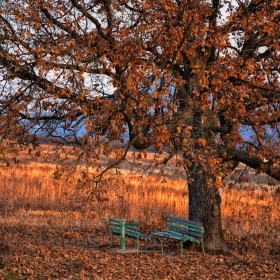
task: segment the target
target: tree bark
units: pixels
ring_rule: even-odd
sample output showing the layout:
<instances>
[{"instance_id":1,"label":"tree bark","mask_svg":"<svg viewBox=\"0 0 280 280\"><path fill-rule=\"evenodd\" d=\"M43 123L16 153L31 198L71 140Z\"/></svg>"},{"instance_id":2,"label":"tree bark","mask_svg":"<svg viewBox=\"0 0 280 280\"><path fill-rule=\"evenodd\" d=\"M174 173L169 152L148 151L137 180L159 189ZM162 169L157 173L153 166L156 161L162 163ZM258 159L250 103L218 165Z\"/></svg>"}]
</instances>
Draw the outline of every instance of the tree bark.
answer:
<instances>
[{"instance_id":1,"label":"tree bark","mask_svg":"<svg viewBox=\"0 0 280 280\"><path fill-rule=\"evenodd\" d=\"M194 181L188 185L189 189L189 219L194 221L198 221L203 223L205 230L205 234L204 239L205 247L207 251L216 251L214 252L223 251L227 251L227 247L225 241L222 228L221 217L221 197L218 190L216 186L207 185L207 181L209 181L209 176L214 176L209 174L205 171L201 165L197 166L192 176Z\"/></svg>"}]
</instances>

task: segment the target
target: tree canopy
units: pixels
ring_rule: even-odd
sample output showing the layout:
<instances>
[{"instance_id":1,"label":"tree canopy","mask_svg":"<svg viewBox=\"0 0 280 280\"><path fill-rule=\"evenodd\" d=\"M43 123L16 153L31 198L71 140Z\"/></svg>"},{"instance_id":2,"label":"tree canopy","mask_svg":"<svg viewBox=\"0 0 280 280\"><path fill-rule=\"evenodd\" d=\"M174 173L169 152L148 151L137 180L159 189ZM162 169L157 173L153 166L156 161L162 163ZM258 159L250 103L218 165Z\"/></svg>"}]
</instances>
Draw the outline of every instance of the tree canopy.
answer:
<instances>
[{"instance_id":1,"label":"tree canopy","mask_svg":"<svg viewBox=\"0 0 280 280\"><path fill-rule=\"evenodd\" d=\"M231 171L240 162L280 180L279 158L280 118L280 6L278 0L240 0L232 1L220 0L202 1L180 0L91 0L26 0L22 1L9 0L0 2L0 76L1 80L0 133L2 139L16 140L21 144L38 143L38 137L49 138L60 145L80 146L78 158L92 165L103 155L114 157L106 168L117 166L126 156L131 147L138 148L140 158L151 145L160 153L164 150L169 155L162 163L177 157L177 163L185 168L190 184L199 178L195 174L207 173L205 185L215 186L215 178Z\"/></svg>"}]
</instances>

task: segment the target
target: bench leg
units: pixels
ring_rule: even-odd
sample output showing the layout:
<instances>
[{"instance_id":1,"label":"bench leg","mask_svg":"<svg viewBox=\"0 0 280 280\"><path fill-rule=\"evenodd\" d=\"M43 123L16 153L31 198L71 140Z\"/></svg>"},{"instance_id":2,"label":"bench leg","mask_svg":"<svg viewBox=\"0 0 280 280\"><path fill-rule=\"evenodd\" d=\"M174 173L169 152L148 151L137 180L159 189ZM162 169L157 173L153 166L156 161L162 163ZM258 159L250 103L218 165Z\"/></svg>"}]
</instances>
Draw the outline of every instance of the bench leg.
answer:
<instances>
[{"instance_id":1,"label":"bench leg","mask_svg":"<svg viewBox=\"0 0 280 280\"><path fill-rule=\"evenodd\" d=\"M161 245L161 249L162 257L164 255L163 244L163 240L159 239Z\"/></svg>"},{"instance_id":2,"label":"bench leg","mask_svg":"<svg viewBox=\"0 0 280 280\"><path fill-rule=\"evenodd\" d=\"M139 247L139 239L137 237L136 243L136 247L137 255L138 257Z\"/></svg>"},{"instance_id":3,"label":"bench leg","mask_svg":"<svg viewBox=\"0 0 280 280\"><path fill-rule=\"evenodd\" d=\"M110 247L112 247L113 239L113 235L111 231L110 236Z\"/></svg>"},{"instance_id":4,"label":"bench leg","mask_svg":"<svg viewBox=\"0 0 280 280\"><path fill-rule=\"evenodd\" d=\"M205 256L204 244L203 239L201 242L202 251Z\"/></svg>"},{"instance_id":5,"label":"bench leg","mask_svg":"<svg viewBox=\"0 0 280 280\"><path fill-rule=\"evenodd\" d=\"M183 241L181 241L180 244L180 252L182 255L184 251L183 246Z\"/></svg>"},{"instance_id":6,"label":"bench leg","mask_svg":"<svg viewBox=\"0 0 280 280\"><path fill-rule=\"evenodd\" d=\"M153 239L153 246L155 247L156 243L156 239L160 242L161 248L161 252L163 256L164 254L163 246L163 242L160 238L156 237L151 238Z\"/></svg>"},{"instance_id":7,"label":"bench leg","mask_svg":"<svg viewBox=\"0 0 280 280\"><path fill-rule=\"evenodd\" d=\"M161 251L162 257L163 255L163 242L160 238L159 242L160 240Z\"/></svg>"}]
</instances>

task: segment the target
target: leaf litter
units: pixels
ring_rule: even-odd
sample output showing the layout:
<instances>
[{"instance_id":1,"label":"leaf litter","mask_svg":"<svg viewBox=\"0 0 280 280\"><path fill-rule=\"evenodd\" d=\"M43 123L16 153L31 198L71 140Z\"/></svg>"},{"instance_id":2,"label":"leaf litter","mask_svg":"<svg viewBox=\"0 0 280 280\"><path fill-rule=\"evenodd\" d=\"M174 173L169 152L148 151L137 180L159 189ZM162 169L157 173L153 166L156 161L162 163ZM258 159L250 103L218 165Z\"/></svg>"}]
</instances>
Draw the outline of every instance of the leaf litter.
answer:
<instances>
[{"instance_id":1,"label":"leaf litter","mask_svg":"<svg viewBox=\"0 0 280 280\"><path fill-rule=\"evenodd\" d=\"M253 236L247 239L239 240L232 238L228 243L234 253L230 255L214 254L203 255L197 248L185 249L183 256L179 252L179 242L165 242L165 253L162 257L159 248L144 242L140 244L147 250L138 255L130 253L119 253L110 247L110 233L105 230L72 230L52 229L44 227L19 226L1 225L0 238L0 279L66 279L86 280L91 279L101 280L118 279L177 279L221 279L225 280L248 279L268 279L275 280L280 279L280 244L271 243L267 242L266 246L256 246L265 240L262 236ZM119 239L115 236L113 248L119 247ZM127 247L133 247L135 242L127 240Z\"/></svg>"}]
</instances>

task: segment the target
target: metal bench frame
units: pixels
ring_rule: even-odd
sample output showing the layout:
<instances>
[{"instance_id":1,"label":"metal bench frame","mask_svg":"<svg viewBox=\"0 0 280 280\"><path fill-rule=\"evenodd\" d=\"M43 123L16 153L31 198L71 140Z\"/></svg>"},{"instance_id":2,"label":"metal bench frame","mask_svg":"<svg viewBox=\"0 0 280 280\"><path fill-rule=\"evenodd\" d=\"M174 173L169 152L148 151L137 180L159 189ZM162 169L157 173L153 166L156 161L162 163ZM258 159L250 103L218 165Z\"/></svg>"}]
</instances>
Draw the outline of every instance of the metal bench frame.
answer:
<instances>
[{"instance_id":1,"label":"metal bench frame","mask_svg":"<svg viewBox=\"0 0 280 280\"><path fill-rule=\"evenodd\" d=\"M122 236L122 234L126 237L131 238L136 240L136 248L137 256L139 251L139 246L140 240L143 240L152 239L152 235L143 234L140 232L139 227L139 223L135 222L126 222L125 220L112 218L109 217L110 240L110 245L112 248L113 240L113 235L117 235ZM121 249L125 249L125 244L122 244L124 241L121 240Z\"/></svg>"},{"instance_id":2,"label":"metal bench frame","mask_svg":"<svg viewBox=\"0 0 280 280\"><path fill-rule=\"evenodd\" d=\"M189 241L195 243L200 244L202 249L203 254L205 254L203 236L204 238L204 228L202 223L183 219L169 215L168 217L167 215L167 220L168 230L164 232L160 231L153 232L151 235L159 240L161 245L162 255L163 253L163 238L167 238L176 240L180 241L180 252L183 253L183 243L187 241Z\"/></svg>"}]
</instances>

